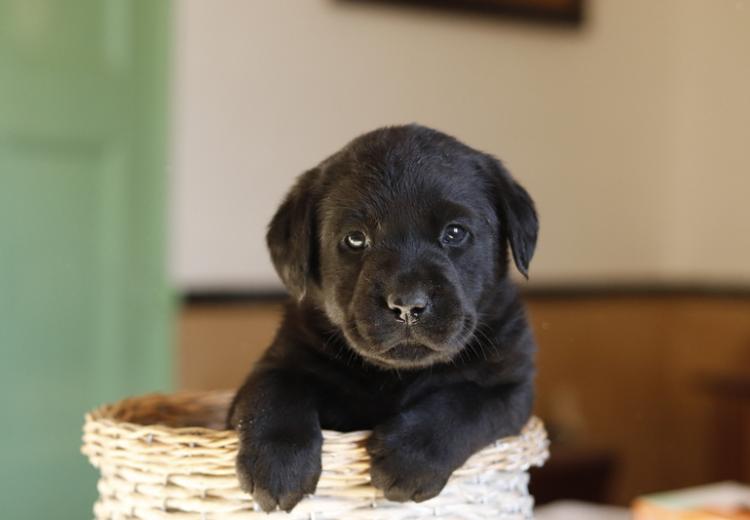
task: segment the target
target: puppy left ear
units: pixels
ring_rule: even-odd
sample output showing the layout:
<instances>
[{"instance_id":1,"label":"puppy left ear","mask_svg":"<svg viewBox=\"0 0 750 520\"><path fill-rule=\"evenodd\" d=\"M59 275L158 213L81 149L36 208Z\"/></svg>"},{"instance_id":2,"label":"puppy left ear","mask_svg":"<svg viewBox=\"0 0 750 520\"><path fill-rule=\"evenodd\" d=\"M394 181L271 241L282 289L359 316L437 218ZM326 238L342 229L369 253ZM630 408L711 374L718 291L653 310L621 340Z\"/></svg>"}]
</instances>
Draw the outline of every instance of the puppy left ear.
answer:
<instances>
[{"instance_id":1,"label":"puppy left ear","mask_svg":"<svg viewBox=\"0 0 750 520\"><path fill-rule=\"evenodd\" d=\"M292 296L300 302L307 292L309 280L316 276L317 264L316 185L320 172L318 168L306 172L299 177L270 222L266 238L272 261L277 272Z\"/></svg>"},{"instance_id":2,"label":"puppy left ear","mask_svg":"<svg viewBox=\"0 0 750 520\"><path fill-rule=\"evenodd\" d=\"M493 157L488 157L489 166L488 167L494 188L497 212L504 230L504 234L509 242L515 264L520 273L528 279L528 269L535 250L539 227L538 219L533 201L525 189L515 181L500 161Z\"/></svg>"}]
</instances>

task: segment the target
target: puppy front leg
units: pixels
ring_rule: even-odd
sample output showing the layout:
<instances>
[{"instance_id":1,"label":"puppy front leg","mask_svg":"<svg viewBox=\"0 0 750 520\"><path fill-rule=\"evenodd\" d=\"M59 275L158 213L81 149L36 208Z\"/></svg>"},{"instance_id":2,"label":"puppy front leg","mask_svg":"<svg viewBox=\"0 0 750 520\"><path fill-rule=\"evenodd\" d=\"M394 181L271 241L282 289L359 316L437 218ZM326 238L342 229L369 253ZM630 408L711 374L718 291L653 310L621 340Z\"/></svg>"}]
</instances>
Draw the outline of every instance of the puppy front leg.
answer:
<instances>
[{"instance_id":1,"label":"puppy front leg","mask_svg":"<svg viewBox=\"0 0 750 520\"><path fill-rule=\"evenodd\" d=\"M384 423L376 427L368 443L368 450L372 458L371 479L374 486L382 490L388 499L401 502L410 500L420 502L438 495L454 470L458 468L474 453L499 438L518 433L530 414L532 398L531 383L524 382L487 388L471 383L458 384L438 390L421 398Z\"/></svg>"},{"instance_id":2,"label":"puppy front leg","mask_svg":"<svg viewBox=\"0 0 750 520\"><path fill-rule=\"evenodd\" d=\"M239 391L232 405L229 418L230 426L237 430L240 440L240 446L236 464L237 472L241 487L251 495L264 511L269 512L279 508L288 512L307 494L314 492L321 472L321 453L322 437L314 393L299 375L279 369L265 369L260 368L252 374Z\"/></svg>"}]
</instances>

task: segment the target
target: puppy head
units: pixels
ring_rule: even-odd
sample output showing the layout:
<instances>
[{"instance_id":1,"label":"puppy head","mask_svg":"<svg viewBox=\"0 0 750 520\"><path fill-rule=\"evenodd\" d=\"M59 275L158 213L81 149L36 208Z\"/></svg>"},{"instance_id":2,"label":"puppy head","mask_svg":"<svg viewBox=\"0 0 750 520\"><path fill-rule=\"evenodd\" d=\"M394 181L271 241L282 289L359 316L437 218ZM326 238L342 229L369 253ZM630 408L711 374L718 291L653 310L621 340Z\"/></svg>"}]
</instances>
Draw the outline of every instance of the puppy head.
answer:
<instances>
[{"instance_id":1,"label":"puppy head","mask_svg":"<svg viewBox=\"0 0 750 520\"><path fill-rule=\"evenodd\" d=\"M472 149L445 134L415 125L379 129L359 137L298 180L272 220L266 237L275 267L291 294L298 299L308 299L325 311L329 319L341 330L351 348L370 363L387 368L418 368L453 359L472 338L483 303L508 273L508 244L518 270L526 276L536 243L538 224L532 200L495 158Z\"/></svg>"}]
</instances>

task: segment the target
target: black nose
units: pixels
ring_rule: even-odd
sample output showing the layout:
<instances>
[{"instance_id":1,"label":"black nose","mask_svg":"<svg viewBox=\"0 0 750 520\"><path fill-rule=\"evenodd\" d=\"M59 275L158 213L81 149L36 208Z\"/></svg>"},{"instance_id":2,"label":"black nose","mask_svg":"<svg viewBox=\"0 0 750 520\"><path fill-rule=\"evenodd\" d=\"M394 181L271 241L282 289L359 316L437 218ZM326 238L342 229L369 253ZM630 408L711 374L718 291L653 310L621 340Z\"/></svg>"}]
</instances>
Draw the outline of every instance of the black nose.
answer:
<instances>
[{"instance_id":1,"label":"black nose","mask_svg":"<svg viewBox=\"0 0 750 520\"><path fill-rule=\"evenodd\" d=\"M420 290L414 290L407 293L393 293L387 296L387 302L388 306L393 312L397 320L410 324L416 323L428 308L428 298L424 291Z\"/></svg>"}]
</instances>

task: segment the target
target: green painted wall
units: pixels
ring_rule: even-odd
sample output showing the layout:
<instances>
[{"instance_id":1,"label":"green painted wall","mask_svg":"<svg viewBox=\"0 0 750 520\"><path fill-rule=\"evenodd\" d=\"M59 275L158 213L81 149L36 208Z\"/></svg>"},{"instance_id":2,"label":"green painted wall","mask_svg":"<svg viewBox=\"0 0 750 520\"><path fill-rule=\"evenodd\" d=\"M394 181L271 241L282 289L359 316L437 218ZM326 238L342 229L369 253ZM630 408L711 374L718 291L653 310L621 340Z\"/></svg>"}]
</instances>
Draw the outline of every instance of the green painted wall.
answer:
<instances>
[{"instance_id":1,"label":"green painted wall","mask_svg":"<svg viewBox=\"0 0 750 520\"><path fill-rule=\"evenodd\" d=\"M97 404L130 394L169 387L172 355L170 337L172 307L165 270L166 90L168 68L169 6L162 0L0 0L0 422L0 505L2 519L90 518L97 475L79 452L83 412Z\"/></svg>"}]
</instances>

